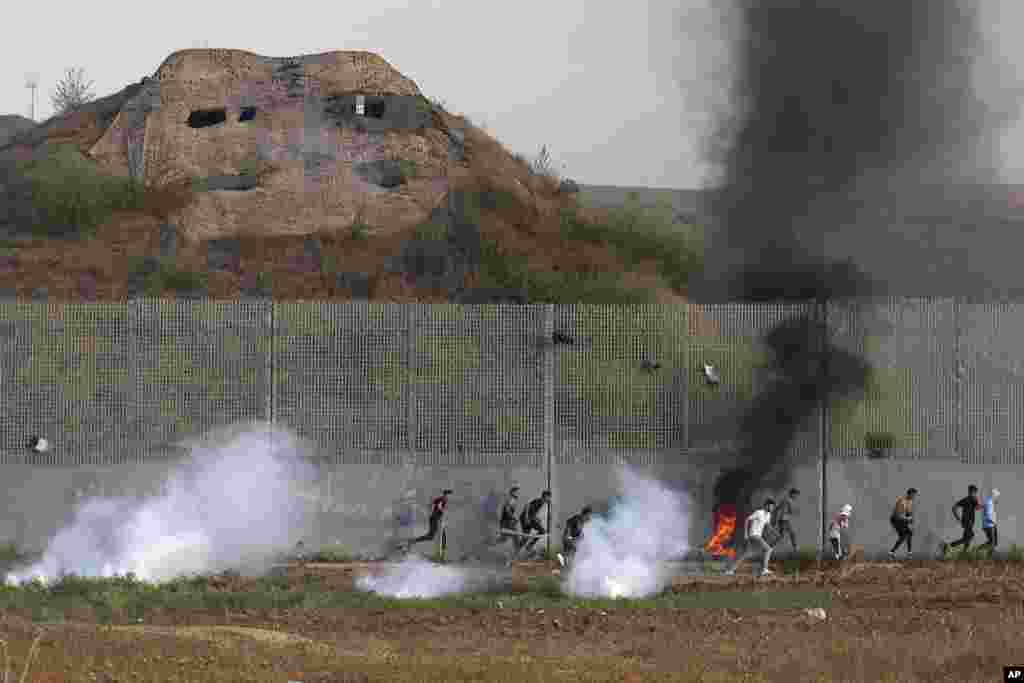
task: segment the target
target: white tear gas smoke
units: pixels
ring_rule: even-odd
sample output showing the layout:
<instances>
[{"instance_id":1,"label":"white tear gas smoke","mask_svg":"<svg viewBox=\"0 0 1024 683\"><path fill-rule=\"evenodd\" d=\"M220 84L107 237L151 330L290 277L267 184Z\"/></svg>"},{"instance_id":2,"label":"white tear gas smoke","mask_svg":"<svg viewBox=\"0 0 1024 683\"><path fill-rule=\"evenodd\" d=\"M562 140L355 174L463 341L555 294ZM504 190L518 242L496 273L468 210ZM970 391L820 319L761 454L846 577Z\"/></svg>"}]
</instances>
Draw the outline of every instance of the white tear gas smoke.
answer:
<instances>
[{"instance_id":1,"label":"white tear gas smoke","mask_svg":"<svg viewBox=\"0 0 1024 683\"><path fill-rule=\"evenodd\" d=\"M88 500L79 507L71 523L52 538L39 562L6 578L12 584L34 579L52 581L67 573L87 577L107 577L132 573L143 581L162 581L188 574L216 572L231 569L254 573L267 569L279 552L293 546L306 527L305 509L295 492L295 485L315 478L315 468L301 456L302 443L290 433L261 423L249 423L207 443L193 445L188 458L168 476L163 493L146 499L125 498Z\"/></svg>"},{"instance_id":2,"label":"white tear gas smoke","mask_svg":"<svg viewBox=\"0 0 1024 683\"><path fill-rule=\"evenodd\" d=\"M660 593L670 583L672 571L664 562L686 551L689 521L689 500L685 494L668 489L660 482L642 477L629 468L620 470L621 498L605 516L594 515L585 527L576 555L565 580L565 588L568 593L585 597L636 598Z\"/></svg>"},{"instance_id":3,"label":"white tear gas smoke","mask_svg":"<svg viewBox=\"0 0 1024 683\"><path fill-rule=\"evenodd\" d=\"M433 598L456 593L485 591L495 588L509 578L506 574L482 567L466 567L444 566L433 563L415 555L411 555L400 563L377 575L365 575L356 580L356 586L359 590L402 599L421 598Z\"/></svg>"}]
</instances>

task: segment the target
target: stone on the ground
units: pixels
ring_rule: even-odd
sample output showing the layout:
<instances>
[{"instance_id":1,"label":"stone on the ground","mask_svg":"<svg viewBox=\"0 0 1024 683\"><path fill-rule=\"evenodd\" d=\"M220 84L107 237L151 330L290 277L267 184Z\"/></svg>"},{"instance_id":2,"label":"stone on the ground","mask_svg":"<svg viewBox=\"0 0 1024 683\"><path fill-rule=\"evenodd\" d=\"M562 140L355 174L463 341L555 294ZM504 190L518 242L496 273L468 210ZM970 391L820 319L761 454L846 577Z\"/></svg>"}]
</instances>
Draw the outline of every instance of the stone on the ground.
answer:
<instances>
[{"instance_id":1,"label":"stone on the ground","mask_svg":"<svg viewBox=\"0 0 1024 683\"><path fill-rule=\"evenodd\" d=\"M231 191L245 191L255 188L258 184L258 178L254 175L216 175L205 178L204 183L205 189L208 191L226 190Z\"/></svg>"},{"instance_id":2,"label":"stone on the ground","mask_svg":"<svg viewBox=\"0 0 1024 683\"><path fill-rule=\"evenodd\" d=\"M398 161L386 159L359 163L354 166L354 172L367 182L388 189L392 189L401 185L405 179Z\"/></svg>"},{"instance_id":3,"label":"stone on the ground","mask_svg":"<svg viewBox=\"0 0 1024 683\"><path fill-rule=\"evenodd\" d=\"M338 274L336 278L338 288L349 290L351 292L354 299L369 299L370 295L370 279L367 274L359 272L344 272Z\"/></svg>"},{"instance_id":4,"label":"stone on the ground","mask_svg":"<svg viewBox=\"0 0 1024 683\"><path fill-rule=\"evenodd\" d=\"M171 223L165 222L161 224L159 231L159 250L161 259L171 259L175 258L177 254L178 240L177 229L175 225Z\"/></svg>"},{"instance_id":5,"label":"stone on the ground","mask_svg":"<svg viewBox=\"0 0 1024 683\"><path fill-rule=\"evenodd\" d=\"M213 270L221 270L238 273L241 269L241 252L239 239L234 238L211 239L206 243L208 267Z\"/></svg>"}]
</instances>

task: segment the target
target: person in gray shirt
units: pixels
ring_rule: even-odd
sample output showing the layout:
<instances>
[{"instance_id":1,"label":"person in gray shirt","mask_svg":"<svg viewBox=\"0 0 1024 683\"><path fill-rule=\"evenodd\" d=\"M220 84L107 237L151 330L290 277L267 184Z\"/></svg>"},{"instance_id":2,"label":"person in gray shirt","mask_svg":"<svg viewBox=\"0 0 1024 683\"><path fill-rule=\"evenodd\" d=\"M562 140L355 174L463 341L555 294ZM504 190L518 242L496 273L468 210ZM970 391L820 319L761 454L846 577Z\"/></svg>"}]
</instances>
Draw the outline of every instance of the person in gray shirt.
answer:
<instances>
[{"instance_id":1,"label":"person in gray shirt","mask_svg":"<svg viewBox=\"0 0 1024 683\"><path fill-rule=\"evenodd\" d=\"M782 499L776 507L775 523L774 526L779 539L777 543L781 544L784 539L788 538L795 552L798 548L791 519L794 513L793 504L801 493L797 488L791 488L788 493L788 496Z\"/></svg>"}]
</instances>

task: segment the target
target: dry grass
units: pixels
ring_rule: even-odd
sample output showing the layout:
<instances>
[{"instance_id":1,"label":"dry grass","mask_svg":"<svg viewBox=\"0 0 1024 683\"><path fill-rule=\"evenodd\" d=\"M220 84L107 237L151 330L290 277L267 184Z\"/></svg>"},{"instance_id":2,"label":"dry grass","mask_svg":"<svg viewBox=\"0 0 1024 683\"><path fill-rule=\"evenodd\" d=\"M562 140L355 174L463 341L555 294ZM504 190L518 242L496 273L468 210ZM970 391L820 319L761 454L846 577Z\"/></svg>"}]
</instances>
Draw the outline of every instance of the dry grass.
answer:
<instances>
[{"instance_id":1,"label":"dry grass","mask_svg":"<svg viewBox=\"0 0 1024 683\"><path fill-rule=\"evenodd\" d=\"M0 621L0 634L9 645L8 669L20 672L31 661L31 681L223 680L228 681L598 681L871 681L997 681L1003 665L1024 661L1024 645L1018 636L1024 626L1024 567L1019 562L971 562L864 563L845 575L834 566L769 580L681 577L661 607L624 601L587 605L543 596L551 587L529 582L520 607L511 607L514 596L497 596L497 603L469 598L442 603L370 600L350 592L353 572L372 570L367 562L331 568L297 567L271 582L232 577L191 580L159 591L181 595L202 585L221 600L220 606L156 604L137 618L130 608L113 612L102 625L90 611L53 604L43 639L28 610L5 605ZM289 594L309 589L311 576L320 576L334 599L353 603L331 607L309 599L276 607L255 607L262 592ZM825 620L810 617L803 608L782 606L786 597L811 588L832 593ZM547 576L549 565L534 563L520 568L536 578ZM692 606L667 608L674 596L692 596ZM111 584L101 599L114 602L119 584ZM779 595L780 607L765 609L764 600ZM80 582L63 591L64 598L87 585ZM733 599L737 607L708 606Z\"/></svg>"}]
</instances>

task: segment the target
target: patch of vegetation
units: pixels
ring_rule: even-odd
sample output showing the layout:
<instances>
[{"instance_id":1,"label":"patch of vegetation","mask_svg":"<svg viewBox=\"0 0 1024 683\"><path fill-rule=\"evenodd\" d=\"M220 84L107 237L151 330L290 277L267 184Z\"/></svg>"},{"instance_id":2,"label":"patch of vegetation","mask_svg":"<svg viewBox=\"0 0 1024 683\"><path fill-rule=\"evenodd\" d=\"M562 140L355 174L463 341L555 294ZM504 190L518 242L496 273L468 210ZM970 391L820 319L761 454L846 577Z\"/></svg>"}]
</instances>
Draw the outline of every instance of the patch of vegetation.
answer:
<instances>
[{"instance_id":1,"label":"patch of vegetation","mask_svg":"<svg viewBox=\"0 0 1024 683\"><path fill-rule=\"evenodd\" d=\"M160 260L155 270L148 272L144 259L136 259L132 269L132 273L145 273L143 281L143 291L147 296L158 297L165 292L186 293L205 290L207 284L207 275L178 268L175 264Z\"/></svg>"},{"instance_id":2,"label":"patch of vegetation","mask_svg":"<svg viewBox=\"0 0 1024 683\"><path fill-rule=\"evenodd\" d=\"M481 286L525 290L530 303L585 303L632 304L653 302L655 298L654 292L626 288L621 284L622 276L619 272L585 271L568 271L544 272L531 269L528 264L528 257L509 253L492 240L483 240L481 252Z\"/></svg>"},{"instance_id":3,"label":"patch of vegetation","mask_svg":"<svg viewBox=\"0 0 1024 683\"><path fill-rule=\"evenodd\" d=\"M673 223L670 206L664 205L658 208L642 208L635 201L611 211L606 222L594 222L582 220L575 209L564 209L561 214L561 232L566 239L605 245L613 248L629 267L643 260L651 259L657 262L659 275L665 279L669 286L678 291L685 291L691 276L702 268L702 242L696 226Z\"/></svg>"},{"instance_id":4,"label":"patch of vegetation","mask_svg":"<svg viewBox=\"0 0 1024 683\"><path fill-rule=\"evenodd\" d=\"M115 209L141 208L144 193L137 181L112 176L99 172L93 163L84 157L74 144L61 144L53 147L44 158L18 163L18 171L32 183L32 200L44 216L42 222L32 227L33 234L39 237L86 237L94 234L96 227L106 221Z\"/></svg>"},{"instance_id":5,"label":"patch of vegetation","mask_svg":"<svg viewBox=\"0 0 1024 683\"><path fill-rule=\"evenodd\" d=\"M252 176L258 175L259 167L259 162L254 159L243 159L238 165L239 175Z\"/></svg>"},{"instance_id":6,"label":"patch of vegetation","mask_svg":"<svg viewBox=\"0 0 1024 683\"><path fill-rule=\"evenodd\" d=\"M418 174L418 164L413 160L401 159L397 161L403 177L407 179L415 178Z\"/></svg>"},{"instance_id":7,"label":"patch of vegetation","mask_svg":"<svg viewBox=\"0 0 1024 683\"><path fill-rule=\"evenodd\" d=\"M560 607L605 608L614 606L631 608L756 609L786 609L831 606L831 594L827 591L782 590L759 593L740 592L664 593L643 598L584 598L566 594L559 579L553 576L535 577L527 581L527 590L513 592L510 586L483 592L458 594L428 599L400 599L359 591L334 591L325 586L319 577L311 577L300 585L290 585L286 576L270 575L255 580L243 590L215 588L208 576L193 575L158 584L147 583L131 575L112 578L87 578L69 575L48 585L35 580L16 586L0 585L0 608L31 612L37 621L61 620L70 610L83 609L93 612L101 623L121 619L144 619L148 611L154 609L175 610L194 609L213 610L335 608L467 608L494 609L500 601L505 608L551 608Z\"/></svg>"},{"instance_id":8,"label":"patch of vegetation","mask_svg":"<svg viewBox=\"0 0 1024 683\"><path fill-rule=\"evenodd\" d=\"M1009 549L1006 556L1006 560L1012 562L1024 562L1024 546L1016 544L1012 544Z\"/></svg>"}]
</instances>

